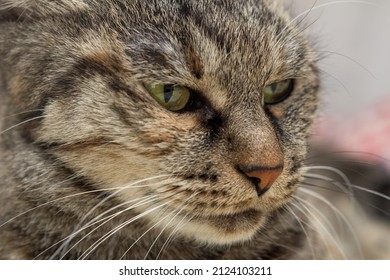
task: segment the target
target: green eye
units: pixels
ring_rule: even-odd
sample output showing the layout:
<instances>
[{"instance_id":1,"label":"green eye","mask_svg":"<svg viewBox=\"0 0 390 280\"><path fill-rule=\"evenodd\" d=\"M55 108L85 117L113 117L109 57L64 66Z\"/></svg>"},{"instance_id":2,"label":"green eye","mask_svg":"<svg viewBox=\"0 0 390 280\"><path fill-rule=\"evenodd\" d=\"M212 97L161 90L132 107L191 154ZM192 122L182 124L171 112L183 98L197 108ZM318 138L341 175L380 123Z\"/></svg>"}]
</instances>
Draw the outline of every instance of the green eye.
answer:
<instances>
[{"instance_id":1,"label":"green eye","mask_svg":"<svg viewBox=\"0 0 390 280\"><path fill-rule=\"evenodd\" d=\"M273 83L267 86L263 89L264 102L271 105L274 104L281 102L286 99L290 95L294 88L294 80L290 79L289 79Z\"/></svg>"},{"instance_id":2,"label":"green eye","mask_svg":"<svg viewBox=\"0 0 390 280\"><path fill-rule=\"evenodd\" d=\"M171 111L179 111L185 108L188 104L190 100L190 95L191 95L190 91L187 87L171 84L145 83L145 87L152 97L161 105L167 109Z\"/></svg>"}]
</instances>

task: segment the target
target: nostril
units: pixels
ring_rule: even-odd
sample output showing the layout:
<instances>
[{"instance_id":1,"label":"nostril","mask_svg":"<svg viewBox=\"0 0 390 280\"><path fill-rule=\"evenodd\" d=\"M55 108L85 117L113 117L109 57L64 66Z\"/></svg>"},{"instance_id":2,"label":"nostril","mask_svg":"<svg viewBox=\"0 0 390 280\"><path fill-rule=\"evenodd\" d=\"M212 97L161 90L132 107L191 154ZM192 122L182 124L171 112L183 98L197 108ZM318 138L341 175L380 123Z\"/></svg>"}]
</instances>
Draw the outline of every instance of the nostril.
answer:
<instances>
[{"instance_id":1,"label":"nostril","mask_svg":"<svg viewBox=\"0 0 390 280\"><path fill-rule=\"evenodd\" d=\"M270 188L270 187L261 188L260 186L261 180L261 179L254 177L248 177L252 182L255 187L256 192L258 196L259 197L266 193Z\"/></svg>"},{"instance_id":2,"label":"nostril","mask_svg":"<svg viewBox=\"0 0 390 280\"><path fill-rule=\"evenodd\" d=\"M261 179L256 177L249 177L249 178L255 186L259 187L260 183L261 183Z\"/></svg>"}]
</instances>

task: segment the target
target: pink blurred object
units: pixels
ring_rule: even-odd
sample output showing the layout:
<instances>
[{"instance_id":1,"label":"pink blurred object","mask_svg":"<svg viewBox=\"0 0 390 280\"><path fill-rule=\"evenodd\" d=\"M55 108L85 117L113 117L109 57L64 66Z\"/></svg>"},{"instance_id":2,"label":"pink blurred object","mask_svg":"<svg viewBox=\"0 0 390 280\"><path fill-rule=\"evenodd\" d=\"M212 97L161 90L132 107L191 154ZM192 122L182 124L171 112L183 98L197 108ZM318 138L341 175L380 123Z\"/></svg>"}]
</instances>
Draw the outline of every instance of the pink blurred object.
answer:
<instances>
[{"instance_id":1,"label":"pink blurred object","mask_svg":"<svg viewBox=\"0 0 390 280\"><path fill-rule=\"evenodd\" d=\"M387 97L374 105L369 107L364 112L358 112L352 116L327 116L326 119L323 118L318 121L312 141L316 144L324 145L335 151L345 152L346 155L362 160L368 161L386 166L390 171L390 97Z\"/></svg>"}]
</instances>

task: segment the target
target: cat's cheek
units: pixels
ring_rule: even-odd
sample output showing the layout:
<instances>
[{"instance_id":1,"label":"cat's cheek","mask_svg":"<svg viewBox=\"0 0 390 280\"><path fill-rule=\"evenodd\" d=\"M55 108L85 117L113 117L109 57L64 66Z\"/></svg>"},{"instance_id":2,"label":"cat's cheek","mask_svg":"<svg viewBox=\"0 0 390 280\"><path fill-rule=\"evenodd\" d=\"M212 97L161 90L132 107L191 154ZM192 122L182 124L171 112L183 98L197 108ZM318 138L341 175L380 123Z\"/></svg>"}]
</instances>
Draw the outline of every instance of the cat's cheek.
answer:
<instances>
[{"instance_id":1,"label":"cat's cheek","mask_svg":"<svg viewBox=\"0 0 390 280\"><path fill-rule=\"evenodd\" d=\"M69 146L67 150L56 151L55 155L69 168L72 169L74 173L87 179L97 188L112 189L113 191L121 189L120 196L121 200L133 199L135 192L139 192L140 188L136 188L143 183L136 183L142 181L147 181L150 185L157 184L160 180L150 181L147 180L161 175L158 171L158 166L150 159L141 156L133 152L126 150L121 147L105 145L106 146L86 146L75 149L71 149Z\"/></svg>"}]
</instances>

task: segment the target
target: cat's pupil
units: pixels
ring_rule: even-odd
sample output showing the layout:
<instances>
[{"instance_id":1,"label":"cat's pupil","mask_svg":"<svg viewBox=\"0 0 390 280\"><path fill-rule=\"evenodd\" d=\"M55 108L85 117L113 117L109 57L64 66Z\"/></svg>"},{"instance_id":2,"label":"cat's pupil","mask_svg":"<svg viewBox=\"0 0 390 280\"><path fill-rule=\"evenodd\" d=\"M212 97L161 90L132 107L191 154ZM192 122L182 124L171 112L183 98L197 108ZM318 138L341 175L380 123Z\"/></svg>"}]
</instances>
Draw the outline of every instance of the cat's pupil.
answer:
<instances>
[{"instance_id":1,"label":"cat's pupil","mask_svg":"<svg viewBox=\"0 0 390 280\"><path fill-rule=\"evenodd\" d=\"M145 83L144 85L146 89L153 98L161 105L165 108L171 111L179 111L187 107L190 102L191 98L191 93L190 89L186 87L173 84L151 83Z\"/></svg>"},{"instance_id":2,"label":"cat's pupil","mask_svg":"<svg viewBox=\"0 0 390 280\"><path fill-rule=\"evenodd\" d=\"M278 84L276 83L274 83L270 85L271 89L271 91L276 92L277 88L278 88Z\"/></svg>"},{"instance_id":3,"label":"cat's pupil","mask_svg":"<svg viewBox=\"0 0 390 280\"><path fill-rule=\"evenodd\" d=\"M173 94L174 86L173 84L166 84L168 85L164 85L164 100L167 104L168 103L170 99L171 99Z\"/></svg>"}]
</instances>

